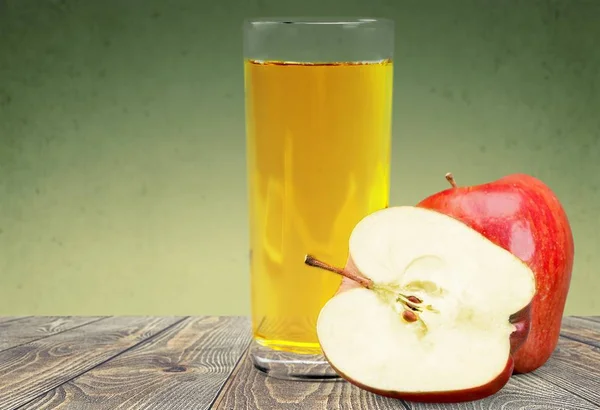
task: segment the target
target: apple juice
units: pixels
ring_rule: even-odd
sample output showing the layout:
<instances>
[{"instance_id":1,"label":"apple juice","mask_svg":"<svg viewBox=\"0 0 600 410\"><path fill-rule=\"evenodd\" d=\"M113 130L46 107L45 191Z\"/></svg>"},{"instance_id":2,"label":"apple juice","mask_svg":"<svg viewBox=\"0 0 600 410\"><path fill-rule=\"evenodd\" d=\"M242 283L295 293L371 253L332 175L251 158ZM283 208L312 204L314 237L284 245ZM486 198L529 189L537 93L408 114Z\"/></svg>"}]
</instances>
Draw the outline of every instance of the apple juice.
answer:
<instances>
[{"instance_id":1,"label":"apple juice","mask_svg":"<svg viewBox=\"0 0 600 410\"><path fill-rule=\"evenodd\" d=\"M260 344L276 349L299 353L318 353L320 349L316 333L316 319L325 302L333 296L340 283L340 278L325 272L318 272L304 264L304 256L309 253L344 267L348 253L348 239L353 228L365 215L388 206L391 135L391 116L393 67L391 61L356 63L340 63L314 64L278 62L262 62L247 60L245 64L247 155L251 259L250 264L253 335Z\"/></svg>"}]
</instances>

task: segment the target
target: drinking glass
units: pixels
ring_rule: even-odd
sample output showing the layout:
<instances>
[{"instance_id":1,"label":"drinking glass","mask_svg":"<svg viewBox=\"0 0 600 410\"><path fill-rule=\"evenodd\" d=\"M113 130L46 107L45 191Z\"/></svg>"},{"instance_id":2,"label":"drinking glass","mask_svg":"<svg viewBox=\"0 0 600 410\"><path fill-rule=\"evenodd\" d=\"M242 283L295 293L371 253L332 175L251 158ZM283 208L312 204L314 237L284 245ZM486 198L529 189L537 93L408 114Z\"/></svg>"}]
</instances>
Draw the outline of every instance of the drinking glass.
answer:
<instances>
[{"instance_id":1,"label":"drinking glass","mask_svg":"<svg viewBox=\"0 0 600 410\"><path fill-rule=\"evenodd\" d=\"M386 19L309 19L251 19L244 22L244 60L247 166L249 210L251 297L253 340L249 351L255 367L275 377L290 379L325 379L338 377L324 358L317 339L316 324L320 310L335 293L342 279L337 275L306 266L303 261L307 253L334 265L344 266L348 256L348 240L353 227L367 214L389 205L394 23Z\"/></svg>"}]
</instances>

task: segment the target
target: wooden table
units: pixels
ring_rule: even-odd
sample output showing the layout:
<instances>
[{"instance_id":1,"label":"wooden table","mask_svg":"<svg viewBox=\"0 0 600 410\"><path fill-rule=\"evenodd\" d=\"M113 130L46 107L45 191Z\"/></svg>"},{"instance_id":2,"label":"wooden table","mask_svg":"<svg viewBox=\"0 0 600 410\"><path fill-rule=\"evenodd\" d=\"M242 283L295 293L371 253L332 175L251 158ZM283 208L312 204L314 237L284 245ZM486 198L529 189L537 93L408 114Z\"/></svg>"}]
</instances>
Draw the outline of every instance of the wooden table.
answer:
<instances>
[{"instance_id":1,"label":"wooden table","mask_svg":"<svg viewBox=\"0 0 600 410\"><path fill-rule=\"evenodd\" d=\"M254 368L245 354L250 338L250 324L248 318L238 317L0 317L0 409L208 409L497 409L600 409L600 317L565 317L560 342L552 358L541 368L530 374L513 376L512 381L496 395L482 401L446 406L405 402L385 398L365 392L344 381L316 382L284 381L266 377Z\"/></svg>"}]
</instances>

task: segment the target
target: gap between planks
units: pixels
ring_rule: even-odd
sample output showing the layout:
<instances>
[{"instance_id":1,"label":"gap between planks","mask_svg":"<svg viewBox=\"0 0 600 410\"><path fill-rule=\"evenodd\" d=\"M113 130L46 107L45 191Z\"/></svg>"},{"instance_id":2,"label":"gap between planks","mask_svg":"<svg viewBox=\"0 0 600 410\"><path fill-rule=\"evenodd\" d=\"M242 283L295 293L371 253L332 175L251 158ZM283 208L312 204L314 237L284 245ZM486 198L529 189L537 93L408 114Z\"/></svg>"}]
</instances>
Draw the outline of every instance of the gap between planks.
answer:
<instances>
[{"instance_id":1,"label":"gap between planks","mask_svg":"<svg viewBox=\"0 0 600 410\"><path fill-rule=\"evenodd\" d=\"M225 382L218 391L208 409L218 409L219 406L223 399L227 394L244 363L248 355L250 345L253 340L249 340L246 347L238 359L235 365L229 374Z\"/></svg>"}]
</instances>

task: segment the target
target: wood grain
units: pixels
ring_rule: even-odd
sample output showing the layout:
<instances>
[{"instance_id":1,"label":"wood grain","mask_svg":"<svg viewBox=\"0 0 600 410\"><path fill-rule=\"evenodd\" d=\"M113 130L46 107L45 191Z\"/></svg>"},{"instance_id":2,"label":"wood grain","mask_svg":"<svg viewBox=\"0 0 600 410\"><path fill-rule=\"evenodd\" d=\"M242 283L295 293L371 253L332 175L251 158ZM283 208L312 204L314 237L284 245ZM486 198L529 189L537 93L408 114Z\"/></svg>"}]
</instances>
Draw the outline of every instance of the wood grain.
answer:
<instances>
[{"instance_id":1,"label":"wood grain","mask_svg":"<svg viewBox=\"0 0 600 410\"><path fill-rule=\"evenodd\" d=\"M586 318L574 317L565 317L562 322L561 331L561 336L600 348L600 323Z\"/></svg>"},{"instance_id":2,"label":"wood grain","mask_svg":"<svg viewBox=\"0 0 600 410\"><path fill-rule=\"evenodd\" d=\"M23 319L28 317L30 316L0 316L0 324L2 323L6 323Z\"/></svg>"},{"instance_id":3,"label":"wood grain","mask_svg":"<svg viewBox=\"0 0 600 410\"><path fill-rule=\"evenodd\" d=\"M74 328L100 320L102 317L49 317L39 316L37 317L29 317L0 322L0 351L4 350L26 343L41 339Z\"/></svg>"},{"instance_id":4,"label":"wood grain","mask_svg":"<svg viewBox=\"0 0 600 410\"><path fill-rule=\"evenodd\" d=\"M344 381L308 382L287 381L270 378L255 369L247 353L236 370L229 379L215 403L216 409L337 409L372 409L376 410L387 409L451 410L484 409L501 409L505 410L526 408L537 409L563 409L567 410L598 409L597 405L566 390L535 374L515 375L505 387L495 395L479 401L444 405L438 404L406 402L386 398L366 392Z\"/></svg>"},{"instance_id":5,"label":"wood grain","mask_svg":"<svg viewBox=\"0 0 600 410\"><path fill-rule=\"evenodd\" d=\"M114 317L86 326L76 328L0 352L0 410L11 410L21 406L107 360L151 337L155 334L176 323L183 318Z\"/></svg>"},{"instance_id":6,"label":"wood grain","mask_svg":"<svg viewBox=\"0 0 600 410\"><path fill-rule=\"evenodd\" d=\"M506 386L496 394L485 399L471 402L448 405L416 403L409 403L410 409L443 410L494 410L498 409L507 410L533 409L540 410L598 410L598 406L587 401L553 384L542 379L534 373L524 375L514 375Z\"/></svg>"},{"instance_id":7,"label":"wood grain","mask_svg":"<svg viewBox=\"0 0 600 410\"><path fill-rule=\"evenodd\" d=\"M6 349L0 352L0 410L97 409L282 409L416 409L420 410L515 409L600 409L600 317L568 317L564 319L559 344L550 360L534 373L513 376L508 384L497 394L481 401L446 405L405 402L371 394L344 381L287 381L268 377L254 368L246 350L250 337L249 321L245 318L233 317L162 318L140 317L90 318L4 317L0 319L0 345Z\"/></svg>"},{"instance_id":8,"label":"wood grain","mask_svg":"<svg viewBox=\"0 0 600 410\"><path fill-rule=\"evenodd\" d=\"M548 381L588 400L600 409L600 348L569 339L561 338L552 358L535 372L539 376Z\"/></svg>"},{"instance_id":9,"label":"wood grain","mask_svg":"<svg viewBox=\"0 0 600 410\"><path fill-rule=\"evenodd\" d=\"M95 368L26 405L23 409L39 410L60 409L202 409L208 408L244 351L250 339L250 326L247 318L231 317L199 317L186 319L150 340Z\"/></svg>"},{"instance_id":10,"label":"wood grain","mask_svg":"<svg viewBox=\"0 0 600 410\"><path fill-rule=\"evenodd\" d=\"M324 409L368 409L372 410L387 409L407 409L401 401L394 401L365 392L344 381L327 381L323 382L282 380L269 377L255 369L249 357L245 354L234 374L230 377L221 393L215 402L215 409L241 410L246 409L279 409L300 410L309 409L313 410Z\"/></svg>"}]
</instances>

